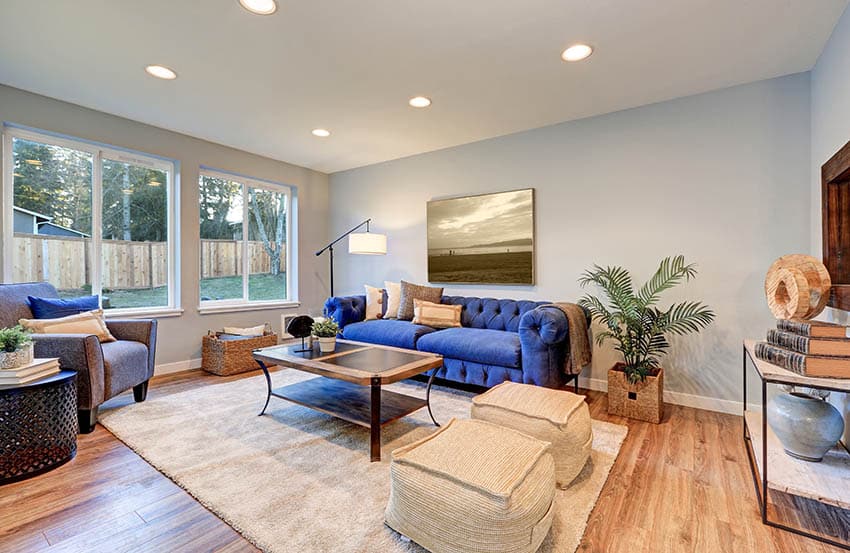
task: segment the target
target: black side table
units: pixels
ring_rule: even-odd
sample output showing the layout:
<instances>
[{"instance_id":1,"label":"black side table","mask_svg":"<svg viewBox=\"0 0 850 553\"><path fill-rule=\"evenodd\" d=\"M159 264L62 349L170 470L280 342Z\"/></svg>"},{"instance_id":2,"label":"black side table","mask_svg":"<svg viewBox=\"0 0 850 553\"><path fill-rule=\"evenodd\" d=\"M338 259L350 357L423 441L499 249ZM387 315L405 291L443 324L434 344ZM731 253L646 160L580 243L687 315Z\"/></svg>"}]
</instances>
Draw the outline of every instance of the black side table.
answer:
<instances>
[{"instance_id":1,"label":"black side table","mask_svg":"<svg viewBox=\"0 0 850 553\"><path fill-rule=\"evenodd\" d=\"M63 464L75 456L77 449L76 437L78 433L76 375L75 371L62 371L56 374L21 385L0 386L0 485L21 480L46 472Z\"/></svg>"}]
</instances>

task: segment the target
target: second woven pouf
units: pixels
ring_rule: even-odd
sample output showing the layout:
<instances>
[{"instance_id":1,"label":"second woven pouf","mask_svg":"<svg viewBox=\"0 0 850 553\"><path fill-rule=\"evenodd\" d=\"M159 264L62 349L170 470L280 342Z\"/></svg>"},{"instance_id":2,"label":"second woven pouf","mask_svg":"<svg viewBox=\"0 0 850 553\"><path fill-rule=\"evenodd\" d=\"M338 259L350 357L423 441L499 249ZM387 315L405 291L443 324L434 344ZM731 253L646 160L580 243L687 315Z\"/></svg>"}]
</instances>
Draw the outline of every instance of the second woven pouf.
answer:
<instances>
[{"instance_id":1,"label":"second woven pouf","mask_svg":"<svg viewBox=\"0 0 850 553\"><path fill-rule=\"evenodd\" d=\"M555 486L554 467L549 444L511 429L497 426L484 421L453 419L432 435L392 452L390 497L385 516L387 525L434 553L535 553L552 525Z\"/></svg>"},{"instance_id":2,"label":"second woven pouf","mask_svg":"<svg viewBox=\"0 0 850 553\"><path fill-rule=\"evenodd\" d=\"M506 381L473 398L471 412L473 418L483 420L514 429L551 443L557 483L562 488L568 486L582 470L590 456L593 438L589 410L582 396L565 391Z\"/></svg>"}]
</instances>

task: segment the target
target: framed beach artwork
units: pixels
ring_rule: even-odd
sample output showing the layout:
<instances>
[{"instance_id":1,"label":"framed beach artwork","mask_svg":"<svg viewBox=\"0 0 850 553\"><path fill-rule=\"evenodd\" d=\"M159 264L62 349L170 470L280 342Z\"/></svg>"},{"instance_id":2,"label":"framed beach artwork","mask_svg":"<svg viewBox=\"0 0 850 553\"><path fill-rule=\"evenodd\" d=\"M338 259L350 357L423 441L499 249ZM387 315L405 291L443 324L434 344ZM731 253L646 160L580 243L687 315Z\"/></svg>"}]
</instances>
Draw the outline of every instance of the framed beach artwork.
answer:
<instances>
[{"instance_id":1,"label":"framed beach artwork","mask_svg":"<svg viewBox=\"0 0 850 553\"><path fill-rule=\"evenodd\" d=\"M534 189L520 190L428 201L427 209L428 280L437 283L502 284L534 285Z\"/></svg>"}]
</instances>

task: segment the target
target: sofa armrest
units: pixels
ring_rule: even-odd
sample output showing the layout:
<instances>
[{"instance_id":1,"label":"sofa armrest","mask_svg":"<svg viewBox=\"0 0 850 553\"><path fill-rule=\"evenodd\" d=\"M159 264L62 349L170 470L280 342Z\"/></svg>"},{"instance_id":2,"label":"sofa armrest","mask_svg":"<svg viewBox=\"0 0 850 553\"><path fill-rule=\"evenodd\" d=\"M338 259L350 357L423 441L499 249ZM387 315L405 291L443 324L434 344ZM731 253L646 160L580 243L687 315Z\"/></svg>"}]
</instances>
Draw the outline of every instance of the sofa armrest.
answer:
<instances>
[{"instance_id":1,"label":"sofa armrest","mask_svg":"<svg viewBox=\"0 0 850 553\"><path fill-rule=\"evenodd\" d=\"M145 344L148 348L148 357L147 378L152 378L155 367L155 355L158 323L156 319L110 319L106 323L110 332L116 339L121 340L137 341Z\"/></svg>"},{"instance_id":2,"label":"sofa armrest","mask_svg":"<svg viewBox=\"0 0 850 553\"><path fill-rule=\"evenodd\" d=\"M349 324L365 320L366 303L366 299L365 295L354 295L356 296L332 297L327 300L325 304L325 312L327 316L333 318L342 329Z\"/></svg>"},{"instance_id":3,"label":"sofa armrest","mask_svg":"<svg viewBox=\"0 0 850 553\"><path fill-rule=\"evenodd\" d=\"M523 379L525 383L556 388L562 386L565 381L564 366L568 345L568 322L564 313L555 306L540 306L525 313L520 319L518 331L520 339L522 355Z\"/></svg>"},{"instance_id":4,"label":"sofa armrest","mask_svg":"<svg viewBox=\"0 0 850 553\"><path fill-rule=\"evenodd\" d=\"M77 334L32 334L35 356L41 358L55 357L59 359L61 369L77 371L78 406L83 409L92 409L104 401L104 371L102 350L98 339L95 335Z\"/></svg>"}]
</instances>

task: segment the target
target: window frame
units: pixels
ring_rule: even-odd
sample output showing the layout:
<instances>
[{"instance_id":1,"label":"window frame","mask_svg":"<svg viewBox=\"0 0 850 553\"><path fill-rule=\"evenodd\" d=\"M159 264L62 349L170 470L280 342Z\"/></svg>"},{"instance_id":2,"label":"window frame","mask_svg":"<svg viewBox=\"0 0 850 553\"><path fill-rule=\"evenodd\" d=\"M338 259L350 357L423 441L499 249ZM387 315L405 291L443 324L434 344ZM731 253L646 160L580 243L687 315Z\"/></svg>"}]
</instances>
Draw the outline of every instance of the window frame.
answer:
<instances>
[{"instance_id":1,"label":"window frame","mask_svg":"<svg viewBox=\"0 0 850 553\"><path fill-rule=\"evenodd\" d=\"M14 243L13 211L14 201L14 156L13 145L15 138L79 151L92 155L92 204L91 239L90 258L92 295L98 295L101 302L103 297L102 269L103 215L102 211L103 189L102 172L104 160L141 165L164 171L167 175L166 192L167 227L166 246L168 260L167 281L168 304L163 306L105 309L103 314L107 317L179 316L182 312L180 305L179 229L179 162L163 157L105 144L5 123L2 129L3 152L2 193L2 281L6 283L13 283Z\"/></svg>"},{"instance_id":2,"label":"window frame","mask_svg":"<svg viewBox=\"0 0 850 553\"><path fill-rule=\"evenodd\" d=\"M241 241L242 263L242 297L237 299L201 300L200 285L202 279L201 250L200 244L202 239L199 232L198 277L199 306L197 310L202 314L208 314L294 307L298 307L296 273L294 264L297 248L297 240L293 232L295 215L296 192L293 186L202 166L199 172L197 185L199 196L202 178L207 177L231 181L241 184L242 208L242 237ZM250 217L249 192L251 188L283 194L285 198L286 228L285 275L286 297L278 300L250 300L249 293L250 260L248 254ZM198 225L200 231L200 217Z\"/></svg>"}]
</instances>

